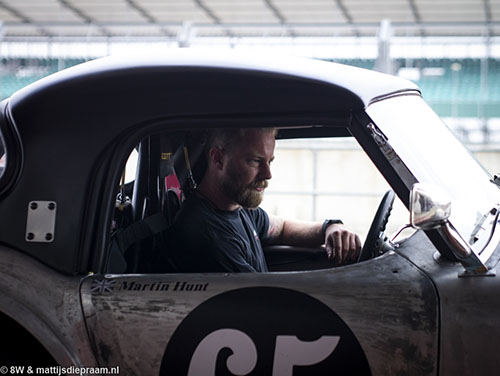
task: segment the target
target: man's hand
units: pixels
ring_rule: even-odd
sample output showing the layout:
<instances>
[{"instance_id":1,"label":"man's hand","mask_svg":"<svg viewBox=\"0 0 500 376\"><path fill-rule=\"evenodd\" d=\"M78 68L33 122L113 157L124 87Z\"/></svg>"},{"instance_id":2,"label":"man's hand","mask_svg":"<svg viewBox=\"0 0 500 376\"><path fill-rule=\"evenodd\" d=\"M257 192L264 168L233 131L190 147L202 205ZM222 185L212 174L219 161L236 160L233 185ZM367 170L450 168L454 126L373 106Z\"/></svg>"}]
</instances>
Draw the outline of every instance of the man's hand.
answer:
<instances>
[{"instance_id":1,"label":"man's hand","mask_svg":"<svg viewBox=\"0 0 500 376\"><path fill-rule=\"evenodd\" d=\"M336 265L340 265L355 262L359 256L361 248L361 242L358 235L346 229L340 224L332 224L326 228L325 241L326 251L329 259L333 261Z\"/></svg>"},{"instance_id":2,"label":"man's hand","mask_svg":"<svg viewBox=\"0 0 500 376\"><path fill-rule=\"evenodd\" d=\"M359 256L361 248L361 242L358 235L348 230L342 224L332 224L326 228L325 238L323 236L322 223L318 222L304 222L293 220L286 220L270 215L269 218L269 229L265 240L267 244L281 244L293 246L308 247L319 247L325 244L328 259L339 265L355 262Z\"/></svg>"}]
</instances>

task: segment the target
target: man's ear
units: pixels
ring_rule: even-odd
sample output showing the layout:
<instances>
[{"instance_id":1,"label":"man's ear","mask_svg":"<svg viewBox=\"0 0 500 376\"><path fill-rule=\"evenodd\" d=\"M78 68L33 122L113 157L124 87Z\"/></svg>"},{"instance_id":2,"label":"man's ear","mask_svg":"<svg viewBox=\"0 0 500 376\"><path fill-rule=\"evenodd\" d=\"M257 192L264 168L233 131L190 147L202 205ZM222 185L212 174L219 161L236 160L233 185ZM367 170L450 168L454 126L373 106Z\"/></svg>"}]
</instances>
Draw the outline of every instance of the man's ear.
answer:
<instances>
[{"instance_id":1,"label":"man's ear","mask_svg":"<svg viewBox=\"0 0 500 376\"><path fill-rule=\"evenodd\" d=\"M218 147L212 147L209 152L210 161L218 170L222 170L223 166L223 154L222 150Z\"/></svg>"}]
</instances>

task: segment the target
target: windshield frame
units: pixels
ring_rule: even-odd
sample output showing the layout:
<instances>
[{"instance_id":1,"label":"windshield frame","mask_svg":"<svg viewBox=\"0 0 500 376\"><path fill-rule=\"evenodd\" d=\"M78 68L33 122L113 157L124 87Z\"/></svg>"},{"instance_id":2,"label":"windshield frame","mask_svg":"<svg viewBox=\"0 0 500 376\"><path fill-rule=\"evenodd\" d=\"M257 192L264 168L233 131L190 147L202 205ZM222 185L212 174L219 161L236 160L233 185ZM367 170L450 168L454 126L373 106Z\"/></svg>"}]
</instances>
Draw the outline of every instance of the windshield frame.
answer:
<instances>
[{"instance_id":1,"label":"windshield frame","mask_svg":"<svg viewBox=\"0 0 500 376\"><path fill-rule=\"evenodd\" d=\"M393 96L372 102L365 110L371 121L365 126L375 142L404 184L408 192L415 182L427 183L440 187L452 200L452 214L449 221L483 264L488 260L495 250L499 240L499 231L494 231L498 216L487 214L497 212L500 202L500 192L497 186L491 183L491 176L479 163L419 95L414 93L406 93L406 95ZM478 224L483 221L480 233L477 232Z\"/></svg>"}]
</instances>

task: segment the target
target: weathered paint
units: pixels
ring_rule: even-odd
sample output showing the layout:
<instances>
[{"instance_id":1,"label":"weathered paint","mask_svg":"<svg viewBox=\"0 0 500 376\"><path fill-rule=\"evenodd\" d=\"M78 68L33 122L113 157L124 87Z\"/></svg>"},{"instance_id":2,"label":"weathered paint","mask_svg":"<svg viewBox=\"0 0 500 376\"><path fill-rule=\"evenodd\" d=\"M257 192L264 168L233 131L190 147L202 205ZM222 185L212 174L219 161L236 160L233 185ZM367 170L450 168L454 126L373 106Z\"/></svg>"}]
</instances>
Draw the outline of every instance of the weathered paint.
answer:
<instances>
[{"instance_id":1,"label":"weathered paint","mask_svg":"<svg viewBox=\"0 0 500 376\"><path fill-rule=\"evenodd\" d=\"M436 254L432 257L432 245L423 233L418 233L413 240L413 247L400 250L402 254L416 264L430 276L437 288L440 300L439 310L440 316L440 375L483 375L495 373L500 367L500 360L495 342L500 336L500 301L498 297L498 290L500 282L498 264L493 268L497 275L468 277L463 277L463 266L459 263L454 263L446 260ZM496 253L500 251L497 247Z\"/></svg>"},{"instance_id":2,"label":"weathered paint","mask_svg":"<svg viewBox=\"0 0 500 376\"><path fill-rule=\"evenodd\" d=\"M343 320L355 335L364 351L373 375L433 375L437 373L438 335L438 302L434 287L428 278L418 269L399 255L392 253L364 263L333 269L303 272L252 274L187 274L90 276L84 282L82 288L85 314L99 361L105 365L120 365L122 370L131 374L157 374L165 350L170 338L180 323L200 304L224 292L251 287L284 288L306 294L325 304ZM94 289L103 280L114 286L107 291ZM200 287L189 291L180 291L175 288L183 284ZM241 320L251 320L250 313L241 312ZM315 317L303 317L304 321L315 321ZM137 290L129 286L144 286ZM321 327L321 321L314 324ZM160 290L154 286L164 286ZM257 298L255 305L260 303ZM272 309L280 310L279 306Z\"/></svg>"},{"instance_id":3,"label":"weathered paint","mask_svg":"<svg viewBox=\"0 0 500 376\"><path fill-rule=\"evenodd\" d=\"M30 257L19 252L0 246L0 311L11 317L32 334L50 353L59 364L65 366L92 367L97 365L89 342L84 318L82 313L79 290L82 277L77 276L73 277L63 276ZM26 354L28 360L30 354Z\"/></svg>"}]
</instances>

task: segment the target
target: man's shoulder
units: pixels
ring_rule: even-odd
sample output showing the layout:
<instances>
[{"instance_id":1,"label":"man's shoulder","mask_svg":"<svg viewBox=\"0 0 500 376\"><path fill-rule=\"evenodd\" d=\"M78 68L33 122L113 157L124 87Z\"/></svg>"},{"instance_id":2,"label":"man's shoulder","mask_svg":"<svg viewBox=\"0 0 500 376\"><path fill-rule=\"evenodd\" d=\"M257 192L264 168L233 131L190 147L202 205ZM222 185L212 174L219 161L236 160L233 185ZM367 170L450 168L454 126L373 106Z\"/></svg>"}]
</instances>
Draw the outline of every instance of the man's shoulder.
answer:
<instances>
[{"instance_id":1,"label":"man's shoulder","mask_svg":"<svg viewBox=\"0 0 500 376\"><path fill-rule=\"evenodd\" d=\"M262 208L260 207L256 207L258 208L244 208L240 209L242 210L250 217L254 220L260 218L264 217L267 218L268 216L267 212Z\"/></svg>"},{"instance_id":2,"label":"man's shoulder","mask_svg":"<svg viewBox=\"0 0 500 376\"><path fill-rule=\"evenodd\" d=\"M202 199L199 198L193 193L186 198L182 204L180 209L176 217L175 222L193 221L201 218L210 215L209 208L205 204Z\"/></svg>"},{"instance_id":3,"label":"man's shoulder","mask_svg":"<svg viewBox=\"0 0 500 376\"><path fill-rule=\"evenodd\" d=\"M236 216L236 213L229 213L221 211L213 207L213 205L203 198L199 197L195 194L191 194L183 203L179 212L176 217L175 222L178 226L198 227L197 231L202 228L207 229L214 227L217 227L217 224L230 222L232 218Z\"/></svg>"}]
</instances>

